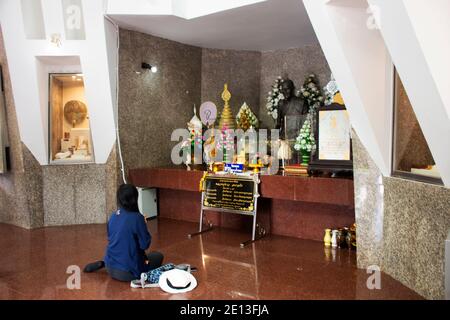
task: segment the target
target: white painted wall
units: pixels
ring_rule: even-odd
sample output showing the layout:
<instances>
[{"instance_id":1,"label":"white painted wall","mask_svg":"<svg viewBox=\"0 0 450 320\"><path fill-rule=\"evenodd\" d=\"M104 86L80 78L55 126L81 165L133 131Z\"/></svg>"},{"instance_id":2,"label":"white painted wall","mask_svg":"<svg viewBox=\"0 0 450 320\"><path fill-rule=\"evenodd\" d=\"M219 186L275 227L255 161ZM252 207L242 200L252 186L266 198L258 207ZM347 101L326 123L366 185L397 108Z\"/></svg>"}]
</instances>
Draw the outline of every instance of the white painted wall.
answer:
<instances>
[{"instance_id":1,"label":"white painted wall","mask_svg":"<svg viewBox=\"0 0 450 320\"><path fill-rule=\"evenodd\" d=\"M172 8L172 0L125 0L106 0L106 11L108 15L170 15L173 13Z\"/></svg>"},{"instance_id":2,"label":"white painted wall","mask_svg":"<svg viewBox=\"0 0 450 320\"><path fill-rule=\"evenodd\" d=\"M430 1L416 0L403 0L403 3L423 52L429 68L447 111L448 118L450 118L450 0L434 0Z\"/></svg>"},{"instance_id":3,"label":"white painted wall","mask_svg":"<svg viewBox=\"0 0 450 320\"><path fill-rule=\"evenodd\" d=\"M8 61L21 139L40 163L44 165L48 163L48 125L47 121L48 115L47 99L43 98L48 92L48 80L46 73L53 62L42 63L37 61L36 56L46 56L49 61L58 61L58 57L77 56L80 60L81 70L84 74L86 94L86 99L89 106L92 135L96 162L105 164L115 141L115 135L112 94L110 76L107 53L107 41L105 33L104 16L104 2L100 0L82 0L83 9L86 32L86 40L66 41L64 37L64 28L61 1L57 0L42 0L42 5L47 36L47 40L26 40L24 30L20 2L16 0L1 0L0 5L0 18ZM50 43L49 39L51 33L60 33L62 37L62 46L58 48Z\"/></svg>"},{"instance_id":4,"label":"white painted wall","mask_svg":"<svg viewBox=\"0 0 450 320\"><path fill-rule=\"evenodd\" d=\"M349 112L351 123L365 147L384 175L389 175L391 166L391 149L392 105L391 100L386 97L392 96L391 62L383 41L378 30L368 29L366 23L369 16L366 10L368 6L363 0L337 0L333 1L319 0L303 0L305 6L317 36L331 69L339 86Z\"/></svg>"},{"instance_id":5,"label":"white painted wall","mask_svg":"<svg viewBox=\"0 0 450 320\"><path fill-rule=\"evenodd\" d=\"M0 1L0 20L9 67L13 93L15 103L20 135L23 142L31 151L41 164L45 164L47 159L46 152L46 145L47 137L44 130L45 116L41 111L39 93L42 88L38 84L38 68L33 54L27 52L27 49L42 46L38 40L25 40L25 33L21 16L20 1ZM50 47L45 51L51 51Z\"/></svg>"},{"instance_id":6,"label":"white painted wall","mask_svg":"<svg viewBox=\"0 0 450 320\"><path fill-rule=\"evenodd\" d=\"M105 27L103 7L101 0L83 0L86 32L86 42L83 41L82 50L80 57L84 75L86 95L86 98L90 106L90 116L95 158L97 163L104 163L106 162L116 140L114 118L113 101L112 96L115 88L111 87L109 62L107 41L112 39L107 39L105 33Z\"/></svg>"},{"instance_id":7,"label":"white painted wall","mask_svg":"<svg viewBox=\"0 0 450 320\"><path fill-rule=\"evenodd\" d=\"M406 91L443 181L446 186L450 186L450 119L448 115L448 92L450 87L448 78L450 63L448 59L449 55L441 56L440 50L447 52L449 48L450 21L441 22L438 18L449 14L447 1L433 0L424 2L423 5L416 1L390 0L369 0L370 4L376 6L380 12L380 30ZM437 13L443 11L446 13ZM436 37L436 39L427 39Z\"/></svg>"},{"instance_id":8,"label":"white painted wall","mask_svg":"<svg viewBox=\"0 0 450 320\"><path fill-rule=\"evenodd\" d=\"M391 175L392 123L392 62L394 63L410 99L413 108L445 185L450 187L450 120L449 116L450 90L450 1L442 0L423 1L417 0L370 0L366 1L356 0L303 0L309 16L325 55L340 87L349 112L352 124L365 147L384 175ZM380 29L368 28L367 23L373 21L370 11L366 11L369 4L374 8L373 12Z\"/></svg>"},{"instance_id":9,"label":"white painted wall","mask_svg":"<svg viewBox=\"0 0 450 320\"><path fill-rule=\"evenodd\" d=\"M173 10L176 10L177 6L185 2L184 7L184 13L183 17L187 19L193 19L202 16L204 16L218 12L232 9L257 3L267 1L265 0L228 0L226 1L220 0L172 0L172 4Z\"/></svg>"},{"instance_id":10,"label":"white painted wall","mask_svg":"<svg viewBox=\"0 0 450 320\"><path fill-rule=\"evenodd\" d=\"M115 125L118 126L118 111L117 96L118 66L118 62L119 58L118 54L118 46L120 45L118 42L118 27L106 18L104 22L105 26L105 31L107 50L107 54L109 70L109 76L111 91L111 100L112 100Z\"/></svg>"},{"instance_id":11,"label":"white painted wall","mask_svg":"<svg viewBox=\"0 0 450 320\"><path fill-rule=\"evenodd\" d=\"M221 0L126 0L108 0L107 5L107 14L112 15L172 15L187 19L193 19L198 17L253 4L266 1L267 0L229 0L225 1Z\"/></svg>"}]
</instances>

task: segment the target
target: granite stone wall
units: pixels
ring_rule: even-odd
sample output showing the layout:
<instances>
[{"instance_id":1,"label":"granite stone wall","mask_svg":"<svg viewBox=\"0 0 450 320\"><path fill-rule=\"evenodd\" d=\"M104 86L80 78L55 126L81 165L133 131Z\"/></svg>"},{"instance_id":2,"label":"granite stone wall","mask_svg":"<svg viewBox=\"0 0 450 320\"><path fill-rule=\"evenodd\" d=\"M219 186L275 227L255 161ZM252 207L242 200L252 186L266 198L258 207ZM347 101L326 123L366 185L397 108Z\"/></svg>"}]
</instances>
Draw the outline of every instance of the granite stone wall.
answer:
<instances>
[{"instance_id":1,"label":"granite stone wall","mask_svg":"<svg viewBox=\"0 0 450 320\"><path fill-rule=\"evenodd\" d=\"M297 88L301 87L307 75L313 72L318 78L320 87L324 87L330 79L330 69L320 46L318 45L309 45L301 48L296 48L285 50L262 52L261 71L259 117L262 122L262 126L268 128L273 128L275 123L273 119L267 114L266 105L266 98L275 80L279 76L291 78Z\"/></svg>"},{"instance_id":2,"label":"granite stone wall","mask_svg":"<svg viewBox=\"0 0 450 320\"><path fill-rule=\"evenodd\" d=\"M257 116L259 112L261 62L261 53L253 51L243 51L210 49L202 49L202 68L201 91L201 102L210 101L215 102L219 112L223 109L224 103L221 97L225 83L228 83L228 88L232 96L230 104L234 116L236 116L244 101Z\"/></svg>"},{"instance_id":3,"label":"granite stone wall","mask_svg":"<svg viewBox=\"0 0 450 320\"><path fill-rule=\"evenodd\" d=\"M371 265L378 265L382 270L428 299L444 299L444 242L450 229L450 189L445 187L392 177L383 177L357 136L353 133L353 139L355 202L355 209L357 228L357 260L359 268L366 268Z\"/></svg>"},{"instance_id":4,"label":"granite stone wall","mask_svg":"<svg viewBox=\"0 0 450 320\"><path fill-rule=\"evenodd\" d=\"M11 160L11 170L4 174L0 174L0 223L6 223L25 228L35 228L54 225L65 225L95 223L105 223L108 215L115 207L115 191L117 187L117 165L116 152L114 147L106 164L66 165L41 166L26 146L21 142L6 56L0 29L0 60L3 70L6 104L6 114L10 146Z\"/></svg>"},{"instance_id":5,"label":"granite stone wall","mask_svg":"<svg viewBox=\"0 0 450 320\"><path fill-rule=\"evenodd\" d=\"M30 228L36 226L42 226L42 214L43 216L42 204L35 200L41 197L40 186L40 170L31 154L21 142L14 102L6 55L2 35L0 28L0 63L2 67L5 93L5 109L10 148L11 162L11 167L10 171L0 175L0 223L7 223L26 228Z\"/></svg>"},{"instance_id":6,"label":"granite stone wall","mask_svg":"<svg viewBox=\"0 0 450 320\"><path fill-rule=\"evenodd\" d=\"M171 142L172 131L177 128L186 128L188 120L192 119L194 104L199 108L201 97L201 75L202 49L138 32L120 29L119 77L120 92L119 101L119 124L123 156L126 169L150 166L164 166L171 165L171 149L177 142ZM159 72L153 73L141 69L142 61L157 66ZM142 70L141 74L135 73Z\"/></svg>"},{"instance_id":7,"label":"granite stone wall","mask_svg":"<svg viewBox=\"0 0 450 320\"><path fill-rule=\"evenodd\" d=\"M42 166L43 175L42 184L43 193L44 219L44 226L85 224L100 223L106 223L109 215L112 211L116 209L115 202L116 179L117 169L115 165L116 161L116 153L114 148L106 164L61 165Z\"/></svg>"},{"instance_id":8,"label":"granite stone wall","mask_svg":"<svg viewBox=\"0 0 450 320\"><path fill-rule=\"evenodd\" d=\"M405 89L398 75L396 75L397 81L398 91L396 99L397 103L397 114L396 129L397 127L396 142L395 167L397 170L410 172L412 168L422 168L428 165L434 165L435 163L427 143L408 97Z\"/></svg>"},{"instance_id":9,"label":"granite stone wall","mask_svg":"<svg viewBox=\"0 0 450 320\"><path fill-rule=\"evenodd\" d=\"M202 102L211 101L217 105L219 113L223 107L221 96L224 83L227 83L232 96L230 103L234 116L245 101L262 122L260 127L272 129L274 122L267 115L265 104L267 93L278 75L290 77L298 87L302 85L305 77L310 73L315 73L322 87L329 81L330 71L320 46L310 45L301 48L266 52L242 51L200 48L183 44L135 31L120 29L121 44L119 81L120 85L119 110L119 123L124 160L126 168L166 166L172 165L170 158L171 149L176 143L170 141L170 135L175 128L186 128L186 124L192 116L194 103L198 108ZM140 70L140 64L144 61L157 66L159 70L154 74L147 72L136 74Z\"/></svg>"}]
</instances>

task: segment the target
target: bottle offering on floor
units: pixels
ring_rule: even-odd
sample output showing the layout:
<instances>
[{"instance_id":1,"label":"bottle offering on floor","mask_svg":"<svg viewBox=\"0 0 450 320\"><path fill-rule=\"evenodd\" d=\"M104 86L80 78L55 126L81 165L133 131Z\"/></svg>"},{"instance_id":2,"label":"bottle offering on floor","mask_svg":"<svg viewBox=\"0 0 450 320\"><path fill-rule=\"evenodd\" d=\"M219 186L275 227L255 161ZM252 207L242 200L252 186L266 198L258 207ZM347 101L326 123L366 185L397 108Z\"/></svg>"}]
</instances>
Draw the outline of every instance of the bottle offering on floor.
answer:
<instances>
[{"instance_id":1,"label":"bottle offering on floor","mask_svg":"<svg viewBox=\"0 0 450 320\"><path fill-rule=\"evenodd\" d=\"M331 241L331 246L334 248L336 248L338 243L337 238L338 234L338 230L332 230Z\"/></svg>"},{"instance_id":2,"label":"bottle offering on floor","mask_svg":"<svg viewBox=\"0 0 450 320\"><path fill-rule=\"evenodd\" d=\"M340 248L346 248L346 232L347 234L346 228L339 228L338 230L338 234L337 239L339 249Z\"/></svg>"},{"instance_id":3,"label":"bottle offering on floor","mask_svg":"<svg viewBox=\"0 0 450 320\"><path fill-rule=\"evenodd\" d=\"M325 229L324 244L327 247L331 246L331 229Z\"/></svg>"}]
</instances>

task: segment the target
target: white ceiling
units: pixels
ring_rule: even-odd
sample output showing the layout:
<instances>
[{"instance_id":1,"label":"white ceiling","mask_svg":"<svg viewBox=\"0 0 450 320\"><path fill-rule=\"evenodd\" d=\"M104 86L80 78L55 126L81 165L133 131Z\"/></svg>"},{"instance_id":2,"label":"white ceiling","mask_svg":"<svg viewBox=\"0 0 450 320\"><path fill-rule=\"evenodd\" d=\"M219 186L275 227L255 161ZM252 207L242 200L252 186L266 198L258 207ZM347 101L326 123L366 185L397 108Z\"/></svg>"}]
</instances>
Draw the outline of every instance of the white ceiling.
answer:
<instances>
[{"instance_id":1,"label":"white ceiling","mask_svg":"<svg viewBox=\"0 0 450 320\"><path fill-rule=\"evenodd\" d=\"M247 50L266 51L299 47L305 45L318 43L316 37L303 4L303 0L269 0L259 3L187 20L179 17L166 15L110 15L123 28L139 31L183 43L202 47L224 49Z\"/></svg>"}]
</instances>

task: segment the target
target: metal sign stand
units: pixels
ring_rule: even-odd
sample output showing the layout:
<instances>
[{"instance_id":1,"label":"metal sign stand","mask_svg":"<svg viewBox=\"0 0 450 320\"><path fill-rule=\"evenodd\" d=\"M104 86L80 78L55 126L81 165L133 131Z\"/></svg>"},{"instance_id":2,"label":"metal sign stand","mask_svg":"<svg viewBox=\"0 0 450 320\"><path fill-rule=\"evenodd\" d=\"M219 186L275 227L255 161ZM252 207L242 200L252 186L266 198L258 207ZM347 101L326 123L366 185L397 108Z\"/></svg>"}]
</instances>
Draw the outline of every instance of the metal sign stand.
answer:
<instances>
[{"instance_id":1,"label":"metal sign stand","mask_svg":"<svg viewBox=\"0 0 450 320\"><path fill-rule=\"evenodd\" d=\"M254 199L254 207L252 211L245 211L235 210L220 208L216 208L204 206L205 193L206 191L204 187L202 186L201 208L200 213L199 232L193 233L188 235L188 238L202 234L212 230L213 228L212 224L208 222L206 229L203 229L204 210L220 212L224 212L233 213L250 216L253 216L252 239L241 243L240 246L242 248L264 237L266 231L257 224L257 201L259 197L258 186L260 182L257 174L253 175L254 187L253 197ZM258 228L258 237L255 236ZM236 179L240 179L237 176ZM204 179L206 174L203 179Z\"/></svg>"}]
</instances>

